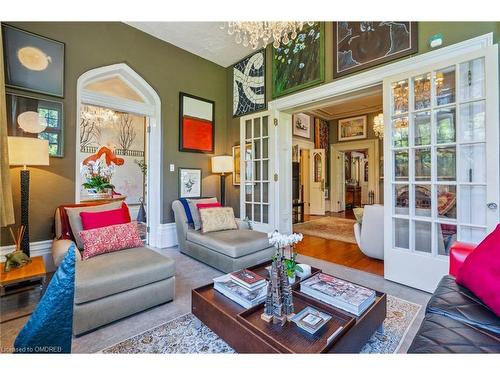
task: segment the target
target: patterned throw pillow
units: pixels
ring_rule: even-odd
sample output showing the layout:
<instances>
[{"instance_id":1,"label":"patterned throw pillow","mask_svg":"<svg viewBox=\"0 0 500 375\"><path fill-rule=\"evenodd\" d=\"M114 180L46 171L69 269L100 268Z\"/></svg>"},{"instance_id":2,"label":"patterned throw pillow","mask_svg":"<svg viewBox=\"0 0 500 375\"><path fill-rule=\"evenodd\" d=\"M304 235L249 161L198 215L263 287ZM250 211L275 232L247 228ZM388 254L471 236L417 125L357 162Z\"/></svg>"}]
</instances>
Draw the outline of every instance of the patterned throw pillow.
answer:
<instances>
[{"instance_id":1,"label":"patterned throw pillow","mask_svg":"<svg viewBox=\"0 0 500 375\"><path fill-rule=\"evenodd\" d=\"M193 221L195 231L201 229L201 222L198 207L197 209L197 204L202 204L215 203L217 202L217 198L204 198L200 199L189 199L187 200L189 205Z\"/></svg>"},{"instance_id":2,"label":"patterned throw pillow","mask_svg":"<svg viewBox=\"0 0 500 375\"><path fill-rule=\"evenodd\" d=\"M353 212L357 222L357 224L358 222L361 226L363 218L364 208L353 208Z\"/></svg>"},{"instance_id":3,"label":"patterned throw pillow","mask_svg":"<svg viewBox=\"0 0 500 375\"><path fill-rule=\"evenodd\" d=\"M205 233L218 231L236 229L238 228L235 220L233 208L231 207L215 207L213 208L206 208L199 210L201 221L201 229L202 233Z\"/></svg>"},{"instance_id":4,"label":"patterned throw pillow","mask_svg":"<svg viewBox=\"0 0 500 375\"><path fill-rule=\"evenodd\" d=\"M98 255L130 248L140 247L145 246L139 235L137 223L131 222L132 223L120 224L95 229L85 230L79 233L83 243L84 249L82 259L85 260Z\"/></svg>"}]
</instances>

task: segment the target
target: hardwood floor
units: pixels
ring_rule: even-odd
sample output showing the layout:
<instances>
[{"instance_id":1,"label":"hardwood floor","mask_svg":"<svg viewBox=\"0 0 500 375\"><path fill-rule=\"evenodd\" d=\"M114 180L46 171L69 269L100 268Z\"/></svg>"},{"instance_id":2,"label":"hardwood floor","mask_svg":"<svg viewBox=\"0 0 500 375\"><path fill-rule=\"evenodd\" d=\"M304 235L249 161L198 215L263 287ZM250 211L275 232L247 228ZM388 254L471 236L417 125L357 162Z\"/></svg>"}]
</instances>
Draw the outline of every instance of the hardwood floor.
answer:
<instances>
[{"instance_id":1,"label":"hardwood floor","mask_svg":"<svg viewBox=\"0 0 500 375\"><path fill-rule=\"evenodd\" d=\"M325 239L308 235L304 235L304 240L297 245L296 249L299 254L309 256L352 268L381 276L384 276L384 265L383 261L371 258L364 255L356 244L333 240ZM304 221L309 221L327 216L333 216L343 218L355 219L352 210L338 213L328 212L325 216L317 215L305 215Z\"/></svg>"},{"instance_id":2,"label":"hardwood floor","mask_svg":"<svg viewBox=\"0 0 500 375\"><path fill-rule=\"evenodd\" d=\"M300 254L324 260L341 265L381 276L384 276L384 265L383 261L367 257L360 251L359 247L355 244L305 235L303 241L296 246L296 250Z\"/></svg>"},{"instance_id":3,"label":"hardwood floor","mask_svg":"<svg viewBox=\"0 0 500 375\"><path fill-rule=\"evenodd\" d=\"M336 212L326 212L325 215L313 215L305 214L304 217L304 222L310 221L324 217L330 216L333 217L345 218L354 220L355 218L354 214L352 210L346 210L348 211Z\"/></svg>"}]
</instances>

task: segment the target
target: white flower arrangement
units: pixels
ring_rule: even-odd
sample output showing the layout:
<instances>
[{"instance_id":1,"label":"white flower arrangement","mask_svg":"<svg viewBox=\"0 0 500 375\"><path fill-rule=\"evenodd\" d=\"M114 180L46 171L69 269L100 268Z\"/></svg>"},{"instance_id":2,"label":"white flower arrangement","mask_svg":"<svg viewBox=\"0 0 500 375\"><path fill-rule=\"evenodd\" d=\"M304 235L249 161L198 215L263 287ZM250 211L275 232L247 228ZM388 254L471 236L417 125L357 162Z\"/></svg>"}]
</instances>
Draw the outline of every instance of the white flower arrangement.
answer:
<instances>
[{"instance_id":1,"label":"white flower arrangement","mask_svg":"<svg viewBox=\"0 0 500 375\"><path fill-rule=\"evenodd\" d=\"M288 235L279 233L278 231L274 231L268 235L269 239L269 243L279 249L291 246L293 246L303 240L303 235L300 233L293 233Z\"/></svg>"}]
</instances>

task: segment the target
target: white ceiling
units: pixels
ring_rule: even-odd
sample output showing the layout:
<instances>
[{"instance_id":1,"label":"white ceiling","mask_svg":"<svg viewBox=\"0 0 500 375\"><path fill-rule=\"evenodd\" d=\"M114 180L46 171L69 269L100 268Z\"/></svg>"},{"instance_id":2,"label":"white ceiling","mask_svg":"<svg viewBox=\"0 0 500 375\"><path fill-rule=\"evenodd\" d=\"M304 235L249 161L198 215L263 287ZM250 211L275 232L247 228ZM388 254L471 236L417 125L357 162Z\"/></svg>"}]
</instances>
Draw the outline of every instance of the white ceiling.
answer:
<instances>
[{"instance_id":1,"label":"white ceiling","mask_svg":"<svg viewBox=\"0 0 500 375\"><path fill-rule=\"evenodd\" d=\"M142 31L206 59L224 67L227 67L237 62L249 54L253 51L251 47L244 47L234 41L234 36L227 35L227 30L221 30L220 26L224 25L224 22L127 22L127 24Z\"/></svg>"},{"instance_id":2,"label":"white ceiling","mask_svg":"<svg viewBox=\"0 0 500 375\"><path fill-rule=\"evenodd\" d=\"M317 107L308 111L307 112L326 120L340 119L378 111L382 111L382 103L383 103L381 87L377 87L365 92L360 92L357 94L352 94L348 95L344 98L339 98L334 102L326 103L320 107Z\"/></svg>"}]
</instances>

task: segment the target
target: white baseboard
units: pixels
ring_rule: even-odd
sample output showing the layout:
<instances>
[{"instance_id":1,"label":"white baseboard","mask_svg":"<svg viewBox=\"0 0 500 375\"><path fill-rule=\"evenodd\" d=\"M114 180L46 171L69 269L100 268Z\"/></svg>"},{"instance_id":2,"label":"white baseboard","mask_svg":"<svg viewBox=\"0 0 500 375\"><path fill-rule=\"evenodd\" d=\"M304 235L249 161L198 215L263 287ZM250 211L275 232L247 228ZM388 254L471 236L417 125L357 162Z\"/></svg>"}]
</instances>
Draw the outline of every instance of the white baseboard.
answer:
<instances>
[{"instance_id":1,"label":"white baseboard","mask_svg":"<svg viewBox=\"0 0 500 375\"><path fill-rule=\"evenodd\" d=\"M32 257L39 256L43 256L51 253L52 244L53 240L43 240L45 241L30 242L30 256ZM5 261L5 255L15 250L15 245L4 246L0 247L0 259L2 262Z\"/></svg>"},{"instance_id":2,"label":"white baseboard","mask_svg":"<svg viewBox=\"0 0 500 375\"><path fill-rule=\"evenodd\" d=\"M158 248L166 248L176 246L178 243L175 223L167 223L165 224L160 224L158 232L159 232L159 243Z\"/></svg>"}]
</instances>

